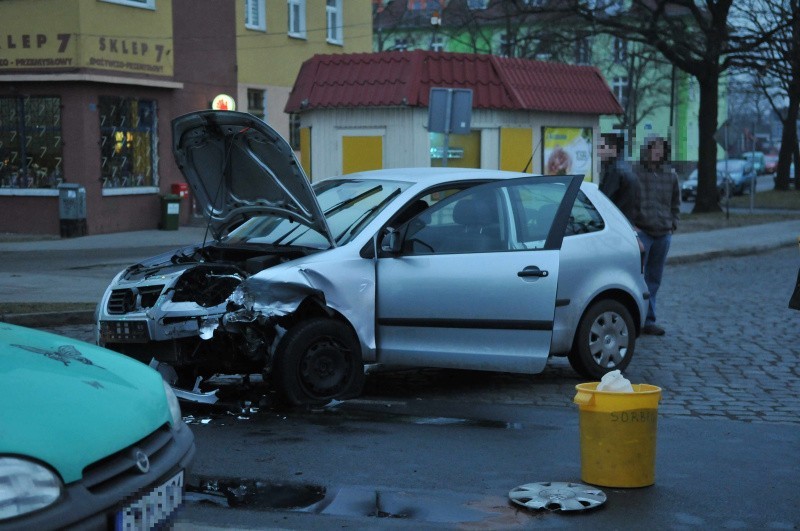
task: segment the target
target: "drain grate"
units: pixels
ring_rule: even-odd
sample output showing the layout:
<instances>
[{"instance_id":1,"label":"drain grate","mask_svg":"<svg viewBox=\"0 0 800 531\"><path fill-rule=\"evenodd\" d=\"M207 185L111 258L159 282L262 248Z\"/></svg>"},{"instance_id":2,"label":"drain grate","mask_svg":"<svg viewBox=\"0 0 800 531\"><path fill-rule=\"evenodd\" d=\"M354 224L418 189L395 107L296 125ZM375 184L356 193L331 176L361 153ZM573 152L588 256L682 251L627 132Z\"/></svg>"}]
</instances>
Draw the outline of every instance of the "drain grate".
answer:
<instances>
[{"instance_id":1,"label":"drain grate","mask_svg":"<svg viewBox=\"0 0 800 531\"><path fill-rule=\"evenodd\" d=\"M603 504L607 499L605 493L595 487L577 483L559 482L541 482L522 485L513 489L509 493L510 500L514 503L530 509L546 509L552 511L577 511L595 508Z\"/></svg>"}]
</instances>

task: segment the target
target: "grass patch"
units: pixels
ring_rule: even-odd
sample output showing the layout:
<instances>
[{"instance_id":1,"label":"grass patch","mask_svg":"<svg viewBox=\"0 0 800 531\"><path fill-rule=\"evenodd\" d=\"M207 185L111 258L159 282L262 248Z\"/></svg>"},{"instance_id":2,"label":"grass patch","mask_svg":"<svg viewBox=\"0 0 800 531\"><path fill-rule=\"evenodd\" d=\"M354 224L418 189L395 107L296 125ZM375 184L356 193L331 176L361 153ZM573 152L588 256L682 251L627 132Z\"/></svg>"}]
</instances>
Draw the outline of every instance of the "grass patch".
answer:
<instances>
[{"instance_id":1,"label":"grass patch","mask_svg":"<svg viewBox=\"0 0 800 531\"><path fill-rule=\"evenodd\" d=\"M30 303L0 302L0 314L15 314L38 313L53 313L83 311L93 311L96 307L96 303Z\"/></svg>"},{"instance_id":2,"label":"grass patch","mask_svg":"<svg viewBox=\"0 0 800 531\"><path fill-rule=\"evenodd\" d=\"M769 190L770 191L759 192L755 195L754 202L755 208L764 209L800 210L800 191L796 190L781 191ZM733 208L750 208L750 197L746 195L731 198L730 205Z\"/></svg>"}]
</instances>

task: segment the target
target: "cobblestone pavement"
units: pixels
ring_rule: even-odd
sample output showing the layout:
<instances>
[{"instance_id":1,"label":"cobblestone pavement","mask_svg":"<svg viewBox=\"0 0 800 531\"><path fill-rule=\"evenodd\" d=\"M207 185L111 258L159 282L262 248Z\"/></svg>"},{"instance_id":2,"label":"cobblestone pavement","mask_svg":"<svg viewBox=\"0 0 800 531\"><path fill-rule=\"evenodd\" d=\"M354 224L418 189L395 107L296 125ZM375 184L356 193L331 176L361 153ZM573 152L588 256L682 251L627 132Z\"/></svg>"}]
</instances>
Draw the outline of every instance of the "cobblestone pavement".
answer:
<instances>
[{"instance_id":1,"label":"cobblestone pavement","mask_svg":"<svg viewBox=\"0 0 800 531\"><path fill-rule=\"evenodd\" d=\"M800 424L800 313L787 307L800 262L796 248L786 248L758 255L722 258L702 262L667 266L658 302L659 323L668 330L664 337L642 336L637 343L635 356L625 375L634 383L646 383L661 386L663 392L658 414L666 416L727 419L749 422ZM552 359L545 371L537 376L431 369L379 373L368 376L363 399L401 401L430 398L486 403L565 407L574 408L575 385L584 381L573 372L564 358ZM68 336L93 341L91 326L60 326L51 330Z\"/></svg>"}]
</instances>

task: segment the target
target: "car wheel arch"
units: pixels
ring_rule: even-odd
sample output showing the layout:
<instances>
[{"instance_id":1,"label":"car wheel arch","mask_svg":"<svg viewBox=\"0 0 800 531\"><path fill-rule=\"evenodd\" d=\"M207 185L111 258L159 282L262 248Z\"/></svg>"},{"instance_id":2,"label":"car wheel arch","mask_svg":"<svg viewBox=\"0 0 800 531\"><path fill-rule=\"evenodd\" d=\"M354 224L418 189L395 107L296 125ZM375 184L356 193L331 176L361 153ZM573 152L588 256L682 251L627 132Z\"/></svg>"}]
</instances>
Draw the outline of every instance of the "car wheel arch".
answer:
<instances>
[{"instance_id":1,"label":"car wheel arch","mask_svg":"<svg viewBox=\"0 0 800 531\"><path fill-rule=\"evenodd\" d=\"M635 337L639 336L641 332L641 313L634 297L628 291L618 288L612 288L598 293L588 301L583 307L577 322L581 321L589 309L598 302L602 300L614 300L622 304L629 312L633 321L635 329ZM577 333L577 323L576 323L571 344L575 347L575 337Z\"/></svg>"}]
</instances>

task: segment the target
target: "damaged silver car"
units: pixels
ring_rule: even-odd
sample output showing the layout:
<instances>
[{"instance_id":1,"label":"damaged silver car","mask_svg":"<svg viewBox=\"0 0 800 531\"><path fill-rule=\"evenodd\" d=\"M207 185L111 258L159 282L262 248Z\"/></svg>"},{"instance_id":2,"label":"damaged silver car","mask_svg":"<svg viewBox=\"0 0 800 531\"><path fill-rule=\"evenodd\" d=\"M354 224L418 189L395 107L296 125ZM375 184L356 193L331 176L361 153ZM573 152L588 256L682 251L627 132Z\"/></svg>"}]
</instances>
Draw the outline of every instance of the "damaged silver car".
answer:
<instances>
[{"instance_id":1,"label":"damaged silver car","mask_svg":"<svg viewBox=\"0 0 800 531\"><path fill-rule=\"evenodd\" d=\"M269 126L249 114L225 111L200 111L173 120L174 155L197 200L208 216L213 239L127 267L112 281L97 309L98 342L156 367L173 386L197 390L196 381L214 374L263 373L286 403L317 404L359 395L364 382L364 365L419 366L527 373L542 372L550 356L567 356L573 369L592 379L629 365L646 311L646 287L643 280L640 248L633 228L611 202L581 176L542 176L498 171L449 168L415 168L372 171L323 180L311 185L286 141Z\"/></svg>"}]
</instances>

